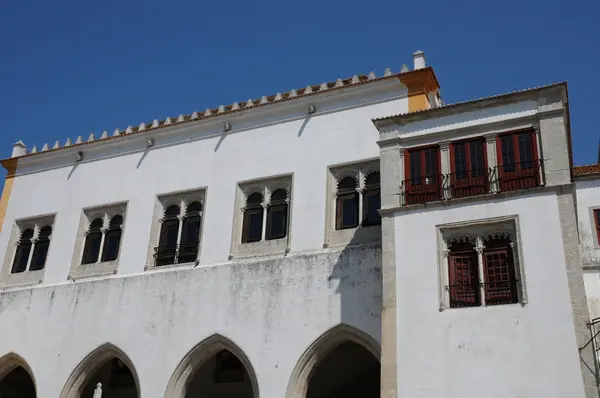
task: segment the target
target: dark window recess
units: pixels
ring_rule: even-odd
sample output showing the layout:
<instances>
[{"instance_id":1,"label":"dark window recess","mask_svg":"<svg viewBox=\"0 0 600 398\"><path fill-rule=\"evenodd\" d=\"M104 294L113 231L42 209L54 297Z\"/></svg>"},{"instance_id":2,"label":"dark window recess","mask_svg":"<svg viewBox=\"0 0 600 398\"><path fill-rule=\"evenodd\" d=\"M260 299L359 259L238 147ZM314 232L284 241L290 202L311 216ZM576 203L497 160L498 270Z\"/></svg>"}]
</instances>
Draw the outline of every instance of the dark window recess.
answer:
<instances>
[{"instance_id":1,"label":"dark window recess","mask_svg":"<svg viewBox=\"0 0 600 398\"><path fill-rule=\"evenodd\" d=\"M287 234L288 207L287 198L287 192L283 189L277 189L272 193L267 211L267 219L266 240L279 239L284 238Z\"/></svg>"},{"instance_id":2,"label":"dark window recess","mask_svg":"<svg viewBox=\"0 0 600 398\"><path fill-rule=\"evenodd\" d=\"M439 151L437 147L428 147L430 148L415 149L408 152L406 167L408 177L404 184L405 199L406 204L415 204L438 200L442 199L441 181L441 177L439 173Z\"/></svg>"},{"instance_id":3,"label":"dark window recess","mask_svg":"<svg viewBox=\"0 0 600 398\"><path fill-rule=\"evenodd\" d=\"M122 232L123 217L120 215L115 215L110 221L108 230L106 231L105 236L104 244L102 250L101 261L113 261L117 259L119 251Z\"/></svg>"},{"instance_id":4,"label":"dark window recess","mask_svg":"<svg viewBox=\"0 0 600 398\"><path fill-rule=\"evenodd\" d=\"M596 233L597 237L597 241L600 245L600 209L597 209L593 211L594 216Z\"/></svg>"},{"instance_id":5,"label":"dark window recess","mask_svg":"<svg viewBox=\"0 0 600 398\"><path fill-rule=\"evenodd\" d=\"M359 222L359 194L356 190L358 186L358 181L352 177L345 177L339 181L337 190L336 211L336 229L339 230L343 229L356 228Z\"/></svg>"},{"instance_id":6,"label":"dark window recess","mask_svg":"<svg viewBox=\"0 0 600 398\"><path fill-rule=\"evenodd\" d=\"M27 229L22 232L15 254L12 267L11 269L11 273L20 273L26 271L32 246L31 240L34 234L34 229Z\"/></svg>"},{"instance_id":7,"label":"dark window recess","mask_svg":"<svg viewBox=\"0 0 600 398\"><path fill-rule=\"evenodd\" d=\"M451 250L448 256L448 266L449 284L448 288L450 299L450 307L454 308L478 306L481 305L481 301L479 285L478 257L474 247L471 243L465 242L456 242L452 244Z\"/></svg>"},{"instance_id":8,"label":"dark window recess","mask_svg":"<svg viewBox=\"0 0 600 398\"><path fill-rule=\"evenodd\" d=\"M110 389L129 389L136 388L135 381L133 375L127 365L118 359L114 358L111 361L111 365L109 378L108 382Z\"/></svg>"},{"instance_id":9,"label":"dark window recess","mask_svg":"<svg viewBox=\"0 0 600 398\"><path fill-rule=\"evenodd\" d=\"M489 189L487 166L483 139L453 143L451 148L452 164L452 172L450 175L451 191L450 193L452 198L464 197L478 195L487 193Z\"/></svg>"},{"instance_id":10,"label":"dark window recess","mask_svg":"<svg viewBox=\"0 0 600 398\"><path fill-rule=\"evenodd\" d=\"M215 359L215 368L214 379L215 383L238 382L244 381L244 377L245 369L243 363L233 354L226 350L218 352Z\"/></svg>"},{"instance_id":11,"label":"dark window recess","mask_svg":"<svg viewBox=\"0 0 600 398\"><path fill-rule=\"evenodd\" d=\"M515 274L515 267L512 250L509 239L491 239L485 243L485 248L483 252L484 286L486 305L512 304L518 302L518 281Z\"/></svg>"},{"instance_id":12,"label":"dark window recess","mask_svg":"<svg viewBox=\"0 0 600 398\"><path fill-rule=\"evenodd\" d=\"M248 243L260 241L262 239L263 213L264 210L262 206L263 198L260 193L254 193L248 196L246 204L246 209L244 213L242 229L242 243Z\"/></svg>"},{"instance_id":13,"label":"dark window recess","mask_svg":"<svg viewBox=\"0 0 600 398\"><path fill-rule=\"evenodd\" d=\"M186 208L186 215L183 221L180 247L179 252L178 263L184 263L193 262L197 259L200 235L202 204L199 202L193 202Z\"/></svg>"},{"instance_id":14,"label":"dark window recess","mask_svg":"<svg viewBox=\"0 0 600 398\"><path fill-rule=\"evenodd\" d=\"M29 269L33 271L36 270L40 270L44 268L48 252L52 230L52 226L46 226L41 229L34 247L31 264Z\"/></svg>"},{"instance_id":15,"label":"dark window recess","mask_svg":"<svg viewBox=\"0 0 600 398\"><path fill-rule=\"evenodd\" d=\"M90 224L88 232L85 241L83 255L82 260L82 264L87 264L96 263L98 260L100 252L102 240L102 233L101 229L103 225L102 219L94 219Z\"/></svg>"},{"instance_id":16,"label":"dark window recess","mask_svg":"<svg viewBox=\"0 0 600 398\"><path fill-rule=\"evenodd\" d=\"M375 172L370 174L369 174L365 180L365 189L363 195L363 225L368 226L381 224L381 217L378 211L381 207L380 184L380 172Z\"/></svg>"},{"instance_id":17,"label":"dark window recess","mask_svg":"<svg viewBox=\"0 0 600 398\"><path fill-rule=\"evenodd\" d=\"M498 167L499 172L500 188L503 191L516 190L540 186L540 163L537 157L537 151L534 133L530 131L510 134L499 136L499 157L502 162Z\"/></svg>"},{"instance_id":18,"label":"dark window recess","mask_svg":"<svg viewBox=\"0 0 600 398\"><path fill-rule=\"evenodd\" d=\"M175 264L176 259L179 228L179 217L180 210L179 206L173 205L166 209L161 227L159 239L159 246L155 249L156 265L159 266Z\"/></svg>"}]
</instances>

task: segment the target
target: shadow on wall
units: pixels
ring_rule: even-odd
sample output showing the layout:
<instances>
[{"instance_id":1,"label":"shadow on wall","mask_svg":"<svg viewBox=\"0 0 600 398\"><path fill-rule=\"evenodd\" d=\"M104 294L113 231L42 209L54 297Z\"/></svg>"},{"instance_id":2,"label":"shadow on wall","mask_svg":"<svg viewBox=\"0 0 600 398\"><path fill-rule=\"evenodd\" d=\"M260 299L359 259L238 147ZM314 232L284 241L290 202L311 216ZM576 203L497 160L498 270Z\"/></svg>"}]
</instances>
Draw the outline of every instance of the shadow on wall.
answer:
<instances>
[{"instance_id":1,"label":"shadow on wall","mask_svg":"<svg viewBox=\"0 0 600 398\"><path fill-rule=\"evenodd\" d=\"M341 322L358 328L370 334L380 342L382 300L381 251L381 242L363 243L364 239L359 239L361 232L359 227L355 232L350 242L344 247L332 269L328 280L330 284L337 283L336 292L340 295L341 305Z\"/></svg>"}]
</instances>

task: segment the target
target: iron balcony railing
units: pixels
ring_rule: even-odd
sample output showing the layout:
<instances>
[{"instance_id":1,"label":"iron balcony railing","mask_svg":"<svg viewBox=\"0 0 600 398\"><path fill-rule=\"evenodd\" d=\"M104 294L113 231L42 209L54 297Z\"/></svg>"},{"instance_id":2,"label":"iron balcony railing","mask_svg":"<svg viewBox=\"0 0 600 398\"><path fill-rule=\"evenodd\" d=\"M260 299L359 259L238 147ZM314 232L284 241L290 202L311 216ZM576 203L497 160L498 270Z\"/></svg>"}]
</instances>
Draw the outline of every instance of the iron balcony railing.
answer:
<instances>
[{"instance_id":1,"label":"iron balcony railing","mask_svg":"<svg viewBox=\"0 0 600 398\"><path fill-rule=\"evenodd\" d=\"M518 288L519 280L515 279L511 280L495 281L481 283L474 281L470 283L456 284L446 286L446 290L449 292L449 303L451 308L473 307L480 306L485 302L485 306L508 304L513 304L518 302Z\"/></svg>"},{"instance_id":2,"label":"iron balcony railing","mask_svg":"<svg viewBox=\"0 0 600 398\"><path fill-rule=\"evenodd\" d=\"M542 186L542 162L538 160L530 161L479 169L443 174L436 174L417 178L413 178L402 181L400 189L402 201L402 205L410 205L482 195L486 194L527 189Z\"/></svg>"},{"instance_id":3,"label":"iron balcony railing","mask_svg":"<svg viewBox=\"0 0 600 398\"><path fill-rule=\"evenodd\" d=\"M158 246L154 248L154 262L155 266L160 266L176 264L189 263L196 261L198 252L198 243L192 245L162 246Z\"/></svg>"}]
</instances>

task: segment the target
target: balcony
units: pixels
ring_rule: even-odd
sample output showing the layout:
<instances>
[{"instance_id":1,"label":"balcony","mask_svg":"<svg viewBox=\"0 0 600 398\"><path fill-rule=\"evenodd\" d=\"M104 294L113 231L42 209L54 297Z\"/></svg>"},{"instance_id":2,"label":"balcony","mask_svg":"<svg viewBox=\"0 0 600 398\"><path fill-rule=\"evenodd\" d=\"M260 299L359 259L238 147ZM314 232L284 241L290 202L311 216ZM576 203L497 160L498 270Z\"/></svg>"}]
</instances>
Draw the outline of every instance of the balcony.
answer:
<instances>
[{"instance_id":1,"label":"balcony","mask_svg":"<svg viewBox=\"0 0 600 398\"><path fill-rule=\"evenodd\" d=\"M198 242L194 245L161 246L159 246L154 248L154 266L161 266L177 264L190 263L196 261L198 252Z\"/></svg>"},{"instance_id":2,"label":"balcony","mask_svg":"<svg viewBox=\"0 0 600 398\"><path fill-rule=\"evenodd\" d=\"M542 186L541 174L542 162L538 160L524 162L498 166L492 168L473 170L444 174L439 174L405 180L401 184L401 190L402 206L411 205L476 196L493 193L522 190Z\"/></svg>"}]
</instances>

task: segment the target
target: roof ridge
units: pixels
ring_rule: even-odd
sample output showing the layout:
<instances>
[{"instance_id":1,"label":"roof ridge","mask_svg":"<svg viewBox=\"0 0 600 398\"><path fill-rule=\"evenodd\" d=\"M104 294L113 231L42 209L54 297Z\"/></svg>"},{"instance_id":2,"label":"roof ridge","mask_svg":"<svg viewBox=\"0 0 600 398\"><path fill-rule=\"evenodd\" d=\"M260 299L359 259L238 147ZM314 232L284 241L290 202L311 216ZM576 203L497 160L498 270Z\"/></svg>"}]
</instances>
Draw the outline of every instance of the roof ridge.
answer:
<instances>
[{"instance_id":1,"label":"roof ridge","mask_svg":"<svg viewBox=\"0 0 600 398\"><path fill-rule=\"evenodd\" d=\"M404 64L399 73L392 73L390 68L386 68L383 76L377 77L373 71L366 75L362 74L343 79L339 78L334 81L326 82L315 85L309 85L302 89L293 89L284 93L279 92L275 94L241 102L235 102L229 105L221 105L216 108L208 108L203 112L195 111L188 115L181 114L176 118L167 117L162 120L154 119L151 123L143 122L136 126L129 125L125 130L115 129L111 136L105 129L98 138L91 132L86 141L80 135L73 144L69 137L61 147L59 140L51 147L47 144L43 145L40 152L35 145L29 152L25 147L23 153L8 159L22 158L43 153L54 152L69 147L81 146L95 142L111 140L137 133L156 130L162 128L201 120L263 106L318 94L344 88L387 79L403 75L433 69L430 67L408 70Z\"/></svg>"},{"instance_id":2,"label":"roof ridge","mask_svg":"<svg viewBox=\"0 0 600 398\"><path fill-rule=\"evenodd\" d=\"M489 100L511 95L557 86L567 83L563 81L559 81L544 85L536 86L530 88L515 90L494 95L485 97L480 97L469 100L465 100L443 105L436 107L405 113L387 116L373 119L373 121L381 121L393 119L399 117L426 113L446 109L451 108L462 105L480 102L480 101Z\"/></svg>"}]
</instances>

